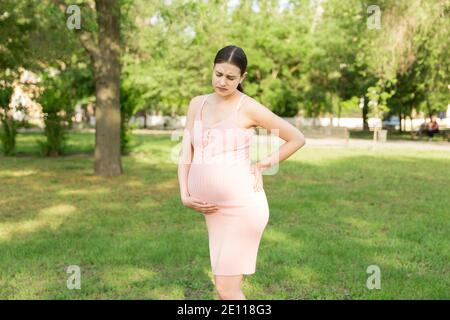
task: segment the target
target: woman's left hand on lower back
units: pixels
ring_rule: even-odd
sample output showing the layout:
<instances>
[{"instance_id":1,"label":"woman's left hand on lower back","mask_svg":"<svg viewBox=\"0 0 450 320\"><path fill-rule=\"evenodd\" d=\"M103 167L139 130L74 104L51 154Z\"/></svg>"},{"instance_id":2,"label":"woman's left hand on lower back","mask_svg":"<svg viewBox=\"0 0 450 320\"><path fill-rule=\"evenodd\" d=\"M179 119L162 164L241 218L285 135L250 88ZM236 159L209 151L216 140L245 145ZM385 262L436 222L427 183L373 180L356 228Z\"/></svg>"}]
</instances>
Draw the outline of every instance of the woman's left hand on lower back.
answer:
<instances>
[{"instance_id":1,"label":"woman's left hand on lower back","mask_svg":"<svg viewBox=\"0 0 450 320\"><path fill-rule=\"evenodd\" d=\"M254 191L257 192L261 191L263 188L263 181L262 170L259 164L260 163L256 163L251 165L251 172L254 176L255 177L254 182Z\"/></svg>"}]
</instances>

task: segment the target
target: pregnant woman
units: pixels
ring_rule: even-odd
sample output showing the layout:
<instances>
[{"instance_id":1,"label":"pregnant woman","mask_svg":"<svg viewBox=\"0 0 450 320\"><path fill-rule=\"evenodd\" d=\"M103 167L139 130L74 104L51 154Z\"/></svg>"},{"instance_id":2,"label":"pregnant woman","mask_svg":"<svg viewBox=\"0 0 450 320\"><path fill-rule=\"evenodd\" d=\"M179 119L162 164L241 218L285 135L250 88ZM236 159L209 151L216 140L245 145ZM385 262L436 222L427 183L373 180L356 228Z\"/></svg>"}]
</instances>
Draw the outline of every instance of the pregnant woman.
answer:
<instances>
[{"instance_id":1,"label":"pregnant woman","mask_svg":"<svg viewBox=\"0 0 450 320\"><path fill-rule=\"evenodd\" d=\"M243 276L255 273L257 256L260 240L269 218L269 208L263 185L262 172L286 159L306 143L303 134L293 126L247 95L243 93L242 83L246 75L247 59L243 50L235 46L227 46L217 52L213 66L212 85L215 92L193 98L189 104L178 169L178 175L182 204L203 214L207 226L209 242L210 261L217 293L222 300L241 300L246 298L240 289ZM249 150L255 127L265 128L269 132L275 132L286 142L275 152L256 163L251 163Z\"/></svg>"}]
</instances>

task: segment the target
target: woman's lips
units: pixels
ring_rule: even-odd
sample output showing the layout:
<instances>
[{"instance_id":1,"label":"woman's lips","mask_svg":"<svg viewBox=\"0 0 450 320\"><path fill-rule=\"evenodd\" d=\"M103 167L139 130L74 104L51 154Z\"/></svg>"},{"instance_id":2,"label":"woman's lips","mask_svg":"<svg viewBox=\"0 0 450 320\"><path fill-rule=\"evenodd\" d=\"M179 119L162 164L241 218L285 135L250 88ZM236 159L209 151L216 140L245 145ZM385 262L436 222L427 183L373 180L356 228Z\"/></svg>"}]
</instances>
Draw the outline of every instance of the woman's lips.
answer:
<instances>
[{"instance_id":1,"label":"woman's lips","mask_svg":"<svg viewBox=\"0 0 450 320\"><path fill-rule=\"evenodd\" d=\"M226 91L228 89L217 87L216 88L222 91Z\"/></svg>"}]
</instances>

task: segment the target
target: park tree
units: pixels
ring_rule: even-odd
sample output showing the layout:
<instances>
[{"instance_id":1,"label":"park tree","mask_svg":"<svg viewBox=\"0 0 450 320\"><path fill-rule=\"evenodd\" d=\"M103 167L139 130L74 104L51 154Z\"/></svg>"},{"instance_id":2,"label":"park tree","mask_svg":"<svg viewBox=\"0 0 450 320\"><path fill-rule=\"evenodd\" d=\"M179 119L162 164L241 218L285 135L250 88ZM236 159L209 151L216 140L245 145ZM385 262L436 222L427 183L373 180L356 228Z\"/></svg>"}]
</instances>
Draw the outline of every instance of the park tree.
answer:
<instances>
[{"instance_id":1,"label":"park tree","mask_svg":"<svg viewBox=\"0 0 450 320\"><path fill-rule=\"evenodd\" d=\"M11 100L14 90L14 85L20 76L20 69L33 63L34 58L30 42L32 32L36 26L36 22L33 18L32 10L22 3L16 3L10 0L4 0L0 9L0 39L2 39L0 46L0 139L3 149L4 155L14 155L15 151L17 130L19 125L13 115L14 111L10 106Z\"/></svg>"},{"instance_id":2,"label":"park tree","mask_svg":"<svg viewBox=\"0 0 450 320\"><path fill-rule=\"evenodd\" d=\"M121 125L120 102L120 82L121 66L120 62L121 48L120 28L121 24L121 2L117 0L78 1L76 6L70 6L74 11L69 10L69 5L63 0L52 0L65 15L68 11L76 21L72 24L67 24L77 33L80 43L89 55L93 68L96 90L95 110L96 118L95 143L95 174L103 176L116 176L122 174L120 133ZM81 19L80 24L76 25L77 16Z\"/></svg>"},{"instance_id":3,"label":"park tree","mask_svg":"<svg viewBox=\"0 0 450 320\"><path fill-rule=\"evenodd\" d=\"M300 10L293 5L281 6L279 2L263 1L257 1L253 6L245 2L233 12L233 23L236 27L229 33L246 48L250 61L248 72L248 93L258 99L265 105L280 116L291 117L296 115L301 107L301 101L303 90L301 80L302 71L306 60L307 44L305 40L307 33L309 11Z\"/></svg>"},{"instance_id":4,"label":"park tree","mask_svg":"<svg viewBox=\"0 0 450 320\"><path fill-rule=\"evenodd\" d=\"M221 25L224 10L226 10L226 2L183 1L175 0L169 3L163 2L151 2L140 0L136 0L129 12L135 24L133 29L128 29L124 35L128 50L124 54L124 59L123 69L130 81L143 90L143 98L146 102L144 107L146 112L160 112L165 115L174 115L178 113L184 113L191 98L196 95L204 93L205 89L210 86L210 79L214 54L225 41L224 36L225 32Z\"/></svg>"},{"instance_id":5,"label":"park tree","mask_svg":"<svg viewBox=\"0 0 450 320\"><path fill-rule=\"evenodd\" d=\"M149 3L135 0L132 11L138 27L132 36L136 41L129 42L129 50L125 55L127 73L133 78L135 83L145 88L144 93L147 101L151 101L153 111L159 110L166 114L186 111L186 107L191 97L209 91L214 56L221 47L232 44L243 47L249 58L248 75L244 85L245 92L258 99L275 112L283 116L291 116L297 113L302 90L299 78L305 53L305 47L299 37L309 29L290 7L280 10L276 2L262 1L249 2L241 1L232 6L222 1L174 1L168 3Z\"/></svg>"},{"instance_id":6,"label":"park tree","mask_svg":"<svg viewBox=\"0 0 450 320\"><path fill-rule=\"evenodd\" d=\"M364 51L360 58L367 64L369 73L378 79L377 84L370 88L370 92L378 92L380 97L384 95L387 104L384 109L390 113L397 114L401 120L411 116L413 110L419 110L423 105L429 114L444 109L446 105L446 98L450 60L448 54L448 44L449 32L448 23L450 7L450 1L446 0L436 1L407 0L395 1L379 1L382 16L380 28L367 32L363 45Z\"/></svg>"},{"instance_id":7,"label":"park tree","mask_svg":"<svg viewBox=\"0 0 450 320\"><path fill-rule=\"evenodd\" d=\"M47 72L50 67L62 64L76 54L76 48L64 29L48 11L48 7L43 3L35 1L25 1L2 0L0 11L0 37L2 41L0 45L0 88L2 99L0 106L0 112L3 124L0 129L3 143L3 151L9 154L14 154L15 140L17 129L21 126L26 125L26 119L19 121L15 117L18 113L27 114L26 105L12 103L11 98L17 86L22 90L29 91L35 98L34 84L26 80L22 82L21 77L29 70L36 76Z\"/></svg>"},{"instance_id":8,"label":"park tree","mask_svg":"<svg viewBox=\"0 0 450 320\"><path fill-rule=\"evenodd\" d=\"M426 7L420 8L425 11L427 18L424 22L421 29L419 29L416 35L415 40L417 51L415 63L417 65L414 79L412 80L417 85L422 103L423 109L428 116L440 111L444 111L447 107L450 81L450 57L449 52L450 48L448 39L450 38L450 30L448 21L450 20L450 1L446 0L433 3L428 2ZM420 109L420 104L416 103L417 109Z\"/></svg>"}]
</instances>

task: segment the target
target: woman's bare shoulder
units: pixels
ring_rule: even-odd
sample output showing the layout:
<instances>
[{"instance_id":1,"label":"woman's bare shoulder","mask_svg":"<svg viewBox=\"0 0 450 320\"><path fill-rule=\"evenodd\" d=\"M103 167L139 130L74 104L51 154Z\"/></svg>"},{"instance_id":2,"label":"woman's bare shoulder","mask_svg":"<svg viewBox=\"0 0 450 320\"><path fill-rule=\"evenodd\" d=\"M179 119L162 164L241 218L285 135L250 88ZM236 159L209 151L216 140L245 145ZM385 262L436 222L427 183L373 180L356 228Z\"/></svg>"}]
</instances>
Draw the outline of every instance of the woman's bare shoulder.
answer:
<instances>
[{"instance_id":1,"label":"woman's bare shoulder","mask_svg":"<svg viewBox=\"0 0 450 320\"><path fill-rule=\"evenodd\" d=\"M257 120L258 113L264 112L264 111L269 109L266 107L254 98L250 96L246 95L246 98L243 99L241 109L243 110L243 114L246 121L244 125L247 127L255 127L259 125L258 121Z\"/></svg>"},{"instance_id":2,"label":"woman's bare shoulder","mask_svg":"<svg viewBox=\"0 0 450 320\"><path fill-rule=\"evenodd\" d=\"M194 96L190 101L188 106L187 115L187 120L188 126L191 126L191 123L193 123L198 111L199 111L202 103L205 98L209 94L206 94L202 95Z\"/></svg>"},{"instance_id":3,"label":"woman's bare shoulder","mask_svg":"<svg viewBox=\"0 0 450 320\"><path fill-rule=\"evenodd\" d=\"M205 94L206 95L201 95L195 96L190 100L188 108L188 113L193 113L194 115L199 108L203 100L207 95Z\"/></svg>"},{"instance_id":4,"label":"woman's bare shoulder","mask_svg":"<svg viewBox=\"0 0 450 320\"><path fill-rule=\"evenodd\" d=\"M261 111L263 109L268 109L268 108L254 98L250 96L247 95L243 102L243 104L242 106L244 110L244 112L250 114Z\"/></svg>"},{"instance_id":5,"label":"woman's bare shoulder","mask_svg":"<svg viewBox=\"0 0 450 320\"><path fill-rule=\"evenodd\" d=\"M192 105L194 109L199 108L202 103L204 99L208 96L208 94L205 94L201 95L195 96L191 99L190 103L190 107Z\"/></svg>"}]
</instances>

